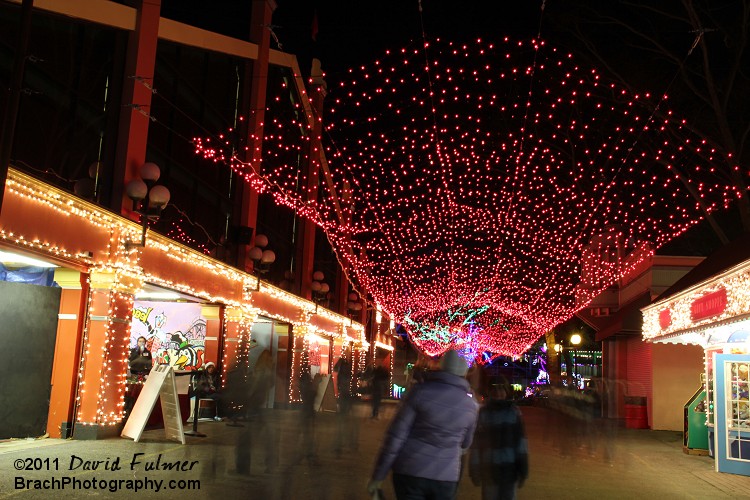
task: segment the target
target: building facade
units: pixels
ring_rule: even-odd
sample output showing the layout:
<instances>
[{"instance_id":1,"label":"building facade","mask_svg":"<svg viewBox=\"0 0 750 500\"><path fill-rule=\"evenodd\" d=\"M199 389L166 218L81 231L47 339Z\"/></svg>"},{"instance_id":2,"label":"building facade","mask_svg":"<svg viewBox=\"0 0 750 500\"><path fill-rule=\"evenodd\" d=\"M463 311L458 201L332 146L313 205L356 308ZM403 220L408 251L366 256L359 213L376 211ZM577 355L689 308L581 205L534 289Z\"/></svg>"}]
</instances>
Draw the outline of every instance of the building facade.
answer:
<instances>
[{"instance_id":1,"label":"building facade","mask_svg":"<svg viewBox=\"0 0 750 500\"><path fill-rule=\"evenodd\" d=\"M1 438L36 436L94 438L116 432L125 416L129 350L139 335L148 337L153 355L187 373L213 361L226 373L240 361L251 364L263 350L271 351L277 380L267 405L284 406L300 401L296 382L301 370L310 370L328 383L336 358L346 356L356 368L393 351L390 318L379 318L363 297L352 299L345 272L313 223L274 203L247 179L275 162L290 161L263 147L274 136L266 124L283 125L287 116L306 117L308 126L289 148L313 198L325 175L319 137L325 86L321 79L304 82L294 56L271 49L269 27L275 3L263 0L248 3L248 32L245 39L207 30L164 16L159 1L117 2L102 0L59 2L36 0L30 10L12 2L2 5L4 76L13 78L15 58L26 60L14 129L3 131L12 146L0 210L0 246L3 275L0 314L4 342L12 348L13 362L4 367L3 378L18 381L3 403L25 408L35 417L6 423ZM158 184L168 187L172 198L162 211L136 206L125 187L142 176L142 165L152 162L161 168ZM246 172L195 155L195 138L218 139L233 130L234 148ZM257 259L251 250L261 246L261 233L278 259ZM328 294L315 289L314 273L322 269ZM147 201L155 188L148 182Z\"/></svg>"},{"instance_id":2,"label":"building facade","mask_svg":"<svg viewBox=\"0 0 750 500\"><path fill-rule=\"evenodd\" d=\"M750 400L747 395L750 384L750 302L748 298L750 278L750 260L745 260L718 272L690 286L682 287L643 309L643 338L655 346L687 344L701 352L701 366L703 397L705 404L698 405L693 411L704 413L704 427L697 432L707 432L710 454L714 457L717 471L750 476ZM739 249L747 258L748 252L747 237Z\"/></svg>"},{"instance_id":3,"label":"building facade","mask_svg":"<svg viewBox=\"0 0 750 500\"><path fill-rule=\"evenodd\" d=\"M648 427L657 430L682 430L683 424L682 407L700 384L701 362L702 354L693 346L680 345L660 346L646 342L641 338L642 320L640 309L650 303L702 261L703 257L657 256L649 247L628 247L614 231L611 237L602 238L606 245L594 240L583 259L591 265L583 265L584 270L606 268L597 264L600 260L623 271L623 277L591 298L589 290L596 289L596 276L582 276L581 297L592 300L576 314L596 330L596 341L601 342L602 360L603 415L608 418L619 419L629 426Z\"/></svg>"}]
</instances>

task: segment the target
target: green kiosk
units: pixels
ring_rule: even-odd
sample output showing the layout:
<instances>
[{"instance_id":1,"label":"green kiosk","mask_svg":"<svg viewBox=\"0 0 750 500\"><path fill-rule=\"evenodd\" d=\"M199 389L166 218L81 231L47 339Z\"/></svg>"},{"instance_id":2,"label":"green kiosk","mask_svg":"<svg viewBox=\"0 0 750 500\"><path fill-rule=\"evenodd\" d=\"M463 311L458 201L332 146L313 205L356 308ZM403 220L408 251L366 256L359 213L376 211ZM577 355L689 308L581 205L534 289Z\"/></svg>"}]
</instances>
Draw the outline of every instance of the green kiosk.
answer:
<instances>
[{"instance_id":1,"label":"green kiosk","mask_svg":"<svg viewBox=\"0 0 750 500\"><path fill-rule=\"evenodd\" d=\"M702 384L700 388L695 393L684 406L684 422L683 445L683 451L688 454L697 455L709 455L709 449L706 406L707 402L705 386Z\"/></svg>"}]
</instances>

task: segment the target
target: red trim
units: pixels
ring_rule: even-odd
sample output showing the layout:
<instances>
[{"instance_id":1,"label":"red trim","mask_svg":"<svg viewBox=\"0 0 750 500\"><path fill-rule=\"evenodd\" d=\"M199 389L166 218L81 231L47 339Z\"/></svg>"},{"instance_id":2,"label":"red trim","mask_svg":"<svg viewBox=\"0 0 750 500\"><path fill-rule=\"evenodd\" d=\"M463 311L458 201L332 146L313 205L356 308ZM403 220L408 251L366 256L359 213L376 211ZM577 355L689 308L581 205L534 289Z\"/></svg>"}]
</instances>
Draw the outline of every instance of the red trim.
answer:
<instances>
[{"instance_id":1,"label":"red trim","mask_svg":"<svg viewBox=\"0 0 750 500\"><path fill-rule=\"evenodd\" d=\"M671 324L672 320L671 313L670 309L665 309L659 312L659 325L662 330L667 328Z\"/></svg>"}]
</instances>

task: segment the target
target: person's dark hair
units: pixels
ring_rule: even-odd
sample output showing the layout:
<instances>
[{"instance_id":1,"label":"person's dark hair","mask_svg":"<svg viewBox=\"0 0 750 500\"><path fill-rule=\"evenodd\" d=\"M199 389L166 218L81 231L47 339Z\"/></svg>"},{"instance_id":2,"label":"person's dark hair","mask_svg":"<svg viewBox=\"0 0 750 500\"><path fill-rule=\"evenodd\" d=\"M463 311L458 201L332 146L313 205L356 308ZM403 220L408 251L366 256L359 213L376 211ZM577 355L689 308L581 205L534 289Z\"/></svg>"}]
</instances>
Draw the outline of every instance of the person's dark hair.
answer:
<instances>
[{"instance_id":1,"label":"person's dark hair","mask_svg":"<svg viewBox=\"0 0 750 500\"><path fill-rule=\"evenodd\" d=\"M495 391L501 390L505 392L505 398L507 399L512 397L513 392L509 382L505 376L501 375L496 375L491 378L489 383L490 387L490 394L495 394Z\"/></svg>"}]
</instances>

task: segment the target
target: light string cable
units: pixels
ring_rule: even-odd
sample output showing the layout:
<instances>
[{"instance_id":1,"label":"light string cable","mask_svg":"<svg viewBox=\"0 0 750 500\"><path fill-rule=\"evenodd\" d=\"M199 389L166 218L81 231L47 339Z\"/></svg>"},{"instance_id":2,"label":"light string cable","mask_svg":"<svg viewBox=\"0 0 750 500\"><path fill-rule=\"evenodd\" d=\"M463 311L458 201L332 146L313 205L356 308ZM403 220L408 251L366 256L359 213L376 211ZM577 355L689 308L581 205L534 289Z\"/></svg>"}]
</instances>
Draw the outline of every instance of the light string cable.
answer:
<instances>
[{"instance_id":1,"label":"light string cable","mask_svg":"<svg viewBox=\"0 0 750 500\"><path fill-rule=\"evenodd\" d=\"M215 245L219 245L211 236L204 226L199 223L193 222L189 216L183 211L175 205L170 203L166 206L171 207L175 210L187 220L192 226L200 228L202 230L209 242Z\"/></svg>"},{"instance_id":2,"label":"light string cable","mask_svg":"<svg viewBox=\"0 0 750 500\"><path fill-rule=\"evenodd\" d=\"M540 8L539 20L536 39L533 43L535 44L531 70L529 76L529 87L522 125L520 137L519 151L516 155L514 173L511 180L510 189L510 196L507 202L506 211L504 217L504 221L508 221L513 213L514 201L517 189L516 181L518 177L525 146L525 141L527 133L528 118L531 105L531 100L534 93L534 84L539 54L542 45L541 32L544 16L546 4L546 0L542 0ZM497 261L493 272L495 276L501 276L504 272L507 265L505 260L502 256L505 250L505 244L508 239L507 235L500 240L496 253L497 257Z\"/></svg>"},{"instance_id":3,"label":"light string cable","mask_svg":"<svg viewBox=\"0 0 750 500\"><path fill-rule=\"evenodd\" d=\"M367 288L360 290L362 283L358 283L353 280L334 243L336 239L331 236L335 233L335 227L332 228L327 225L321 225L332 247L334 255L344 271L347 280L366 303L374 306L378 305L367 299L368 294L373 292ZM389 231L385 231L386 226L379 212L374 205L369 199L364 199L366 205L375 220L376 226L385 237L393 255L400 256L400 248L393 239ZM343 165L351 175L350 182L361 190L365 187L361 185L359 176L355 175L353 167L345 160L343 151L331 134L328 127L324 127L324 132L330 143L335 153L334 157L338 155L342 160ZM409 283L409 277L403 265L402 259L395 259L396 265L396 273L401 279L403 283ZM312 112L320 119L317 109L312 108ZM359 278L357 282L366 276L361 276L355 271ZM351 257L355 262L359 259L352 255ZM393 316L393 311L386 311L389 315ZM433 107L433 120L434 118L434 105ZM435 129L437 132L437 126L435 123ZM322 148L320 153L324 155Z\"/></svg>"},{"instance_id":4,"label":"light string cable","mask_svg":"<svg viewBox=\"0 0 750 500\"><path fill-rule=\"evenodd\" d=\"M669 90L682 70L682 67L690 56L702 37L704 31L699 31L686 55L667 86L653 110L628 149L625 156L618 167L610 180L604 188L601 196L594 206L585 220L581 229L575 236L574 242L571 246L572 249L579 248L587 234L587 229L594 219L602 205L607 199L607 195L613 186L643 134L648 128L661 104L666 99L668 90ZM605 289L619 277L612 274L610 277L609 283L601 285L601 290ZM588 304L579 304L571 311L570 316L587 305ZM545 295L541 292L530 306L535 306ZM548 291L550 284L558 275L556 272L549 281L547 286L545 287L544 292ZM593 293L591 296L593 301Z\"/></svg>"},{"instance_id":5,"label":"light string cable","mask_svg":"<svg viewBox=\"0 0 750 500\"><path fill-rule=\"evenodd\" d=\"M335 229L343 229L343 226L338 227L320 223L320 225L331 245L336 259L349 282L357 293L362 297L366 304L376 305L366 298L373 292L366 287L362 287L359 282L361 278L355 268L355 273L358 277L357 282L352 279L346 265L342 261L337 246L333 243L337 239L331 235L336 234ZM397 245L390 231L385 231L386 225L377 209L369 198L366 197L359 201L364 201L369 212L373 217L376 225L380 232L385 238L393 255L399 258L401 246ZM361 190L365 189L360 180L361 176L355 175L354 168L345 160L343 152L325 126L323 130L335 152L334 157L338 155L343 165L350 174L348 181ZM408 283L409 277L401 259L395 258L396 273L404 283ZM358 261L358 257L351 254L352 264ZM323 148L320 148L321 157L325 154ZM391 316L394 311L387 311ZM313 113L318 113L313 107Z\"/></svg>"},{"instance_id":6,"label":"light string cable","mask_svg":"<svg viewBox=\"0 0 750 500\"><path fill-rule=\"evenodd\" d=\"M171 108L176 111L205 133L211 136L218 142L222 139L212 133L205 127L172 101L157 91L157 89L144 78L140 76L136 75L130 77L150 91L152 95L157 96ZM195 148L195 140L189 139L179 132L157 118L138 104L126 104L125 107L129 107L137 111L152 122L158 124L176 136ZM173 203L169 203L166 207L171 207L187 220L192 226L200 228L211 244L218 246L218 244L211 236L204 226L198 223L193 222L187 214ZM237 112L235 108L234 125L236 128ZM210 104L203 99L205 104L210 105ZM204 247L201 243L199 246Z\"/></svg>"},{"instance_id":7,"label":"light string cable","mask_svg":"<svg viewBox=\"0 0 750 500\"><path fill-rule=\"evenodd\" d=\"M571 312L572 310L573 309L563 308L566 309L565 313L568 314L570 314L570 310ZM685 154L684 151L683 154ZM562 312L564 311L559 311ZM619 128L618 127L618 129L619 129ZM326 133L327 133L327 132L326 131ZM608 140L608 142L609 142L609 141ZM624 141L623 140L623 142L624 142ZM579 239L580 239L580 238L579 237Z\"/></svg>"},{"instance_id":8,"label":"light string cable","mask_svg":"<svg viewBox=\"0 0 750 500\"><path fill-rule=\"evenodd\" d=\"M546 5L546 0L542 0L537 34L537 38L534 42L534 52L531 69L529 75L529 88L525 105L525 111L521 131L519 143L519 151L516 157L514 174L511 181L510 197L507 201L507 209L505 215L505 219L507 220L513 208L513 203L516 193L516 180L518 177L521 162L524 155L525 142L527 131L528 119L534 88L534 79L536 71L539 53L542 44L541 35L542 24ZM502 246L498 250L499 254L502 250Z\"/></svg>"},{"instance_id":9,"label":"light string cable","mask_svg":"<svg viewBox=\"0 0 750 500\"><path fill-rule=\"evenodd\" d=\"M356 292L365 302L373 307L377 305L366 298L373 292L359 282L362 278L355 270L354 274L359 278L355 282L348 269L349 265L342 258L336 244L337 239L332 236L338 230L343 229L343 220L340 226L325 224L321 214L319 224L330 243L335 257L348 281ZM328 139L335 154L332 156L341 158L341 162L350 175L349 179L342 179L342 181L350 183L364 192L364 187L360 181L361 177L355 174L353 166L345 160L343 151L331 134L328 127L323 127L323 132ZM396 244L389 231L384 230L386 226L374 204L367 197L359 201L364 201L369 212L373 216L376 226L385 237L393 256L400 256L400 247ZM403 283L408 283L408 275L401 260L396 258L396 273L401 279ZM350 258L350 264L353 265L360 260L351 253ZM322 119L315 108L311 107L312 112L318 119ZM324 148L320 147L320 156L325 157ZM391 317L394 311L386 311Z\"/></svg>"},{"instance_id":10,"label":"light string cable","mask_svg":"<svg viewBox=\"0 0 750 500\"><path fill-rule=\"evenodd\" d=\"M509 195L503 220L506 225L511 218L511 213L515 219L514 203L519 187L516 182L519 176L524 153L529 114L531 106L531 100L534 93L534 85L539 55L542 45L541 33L544 17L546 4L546 0L542 0L540 9L536 40L534 40L534 50L532 64L529 73L529 82L527 98L524 108L524 114L519 142L519 150L515 157L514 168L514 172L510 184ZM495 252L496 260L495 264L490 272L497 277L503 276L510 264L507 259L502 258L506 251L506 243L511 236L506 234L504 237L500 238ZM537 295L537 300L542 297L543 292ZM492 290L488 289L484 293ZM478 294L475 299L479 297Z\"/></svg>"},{"instance_id":11,"label":"light string cable","mask_svg":"<svg viewBox=\"0 0 750 500\"><path fill-rule=\"evenodd\" d=\"M678 66L678 67L665 89L661 94L661 97L640 129L638 134L631 145L627 150L625 156L616 170L611 180L603 192L599 203L603 202L608 190L613 186L616 179L627 163L630 156L644 133L648 128L661 105L667 98L667 94L679 75L682 71L685 64L702 37L705 30L699 30L689 50ZM597 211L594 208L592 215Z\"/></svg>"},{"instance_id":12,"label":"light string cable","mask_svg":"<svg viewBox=\"0 0 750 500\"><path fill-rule=\"evenodd\" d=\"M456 271L454 262L456 233L455 212L457 208L451 189L453 185L453 170L451 161L443 157L440 131L438 125L437 112L434 97L434 90L431 72L431 64L435 62L430 60L428 51L429 43L426 35L422 0L417 0L422 40L422 49L425 61L425 72L428 84L428 92L432 119L435 148L441 171L441 176L448 207L449 232L447 237L450 248L449 267L449 286L455 287Z\"/></svg>"},{"instance_id":13,"label":"light string cable","mask_svg":"<svg viewBox=\"0 0 750 500\"><path fill-rule=\"evenodd\" d=\"M188 143L194 146L194 141L187 138L146 111L141 105L133 104L126 104L122 107L127 107L135 110L152 122L157 123ZM157 93L156 89L141 77L134 76L130 77L144 86L155 95L160 95L165 102L183 115L208 134L208 130L199 123L191 118L188 114L165 98ZM50 174L62 181L69 184L74 184L76 180L63 177L52 168L42 169L33 166L22 160L15 159L13 163L20 165L27 169L44 174ZM172 207L184 217L192 225L201 229L210 243L217 245L203 225L192 222L185 212L179 209L173 202L167 205ZM80 96L84 95L78 91L72 91Z\"/></svg>"},{"instance_id":14,"label":"light string cable","mask_svg":"<svg viewBox=\"0 0 750 500\"><path fill-rule=\"evenodd\" d=\"M299 209L305 205L303 201L292 196L279 184L263 175L251 162L242 160L237 155L233 145L230 155L230 161L221 161L227 166L231 168L233 163L250 169L252 177L257 179L264 183L266 187L274 192L274 198L281 196L287 201L284 204L294 209ZM227 144L227 141L215 133L210 131L178 106L158 92L156 88L151 85L144 79L140 77L132 77L137 81L143 85L155 95L159 95L162 100L173 109L180 113L194 124L209 137L215 140L217 144ZM141 105L132 104L124 106L134 109L146 117L152 122L158 124L176 135L187 143L195 147L197 145L195 140L188 138L144 109ZM250 132L256 134L262 129L262 125ZM244 176L242 171L237 171L237 175ZM256 110L249 110L252 112L258 111ZM307 213L308 218L311 215Z\"/></svg>"},{"instance_id":15,"label":"light string cable","mask_svg":"<svg viewBox=\"0 0 750 500\"><path fill-rule=\"evenodd\" d=\"M337 227L321 223L320 226L324 231L330 243L337 261L341 266L347 280L366 303L374 307L376 304L368 300L367 296L373 292L365 287L359 281L362 277L355 281L351 276L334 242L336 238L332 237ZM327 138L334 152L333 158L339 157L343 165L350 175L349 179L345 179L364 192L365 188L360 182L361 176L357 175L353 166L345 160L344 152L332 135L328 127L323 127L323 132ZM397 245L390 232L385 230L387 225L383 220L379 212L372 201L368 197L362 200L375 220L376 226L384 236L393 255L397 257L401 256L401 247ZM396 258L396 273L403 283L410 283L409 275L403 264L402 259ZM313 106L311 110L318 120L322 120L322 118ZM353 263L358 261L357 256L351 255ZM321 157L326 155L321 147ZM386 311L392 317L394 311Z\"/></svg>"},{"instance_id":16,"label":"light string cable","mask_svg":"<svg viewBox=\"0 0 750 500\"><path fill-rule=\"evenodd\" d=\"M336 141L332 138L328 128L326 128L325 132L327 136L330 140L333 145L333 148L336 154L340 157L344 157L343 153L339 147ZM472 303L480 298L479 294L472 293L470 299ZM347 167L351 172L352 168L347 165ZM382 223L383 222L379 221L381 227L383 227ZM384 233L388 236L391 235L388 233ZM463 304L464 308L468 304ZM355 184L360 185L356 181ZM394 246L391 242L391 246L394 247ZM375 209L373 212L377 212ZM354 178L357 179L356 175ZM398 253L400 252L395 252Z\"/></svg>"}]
</instances>

